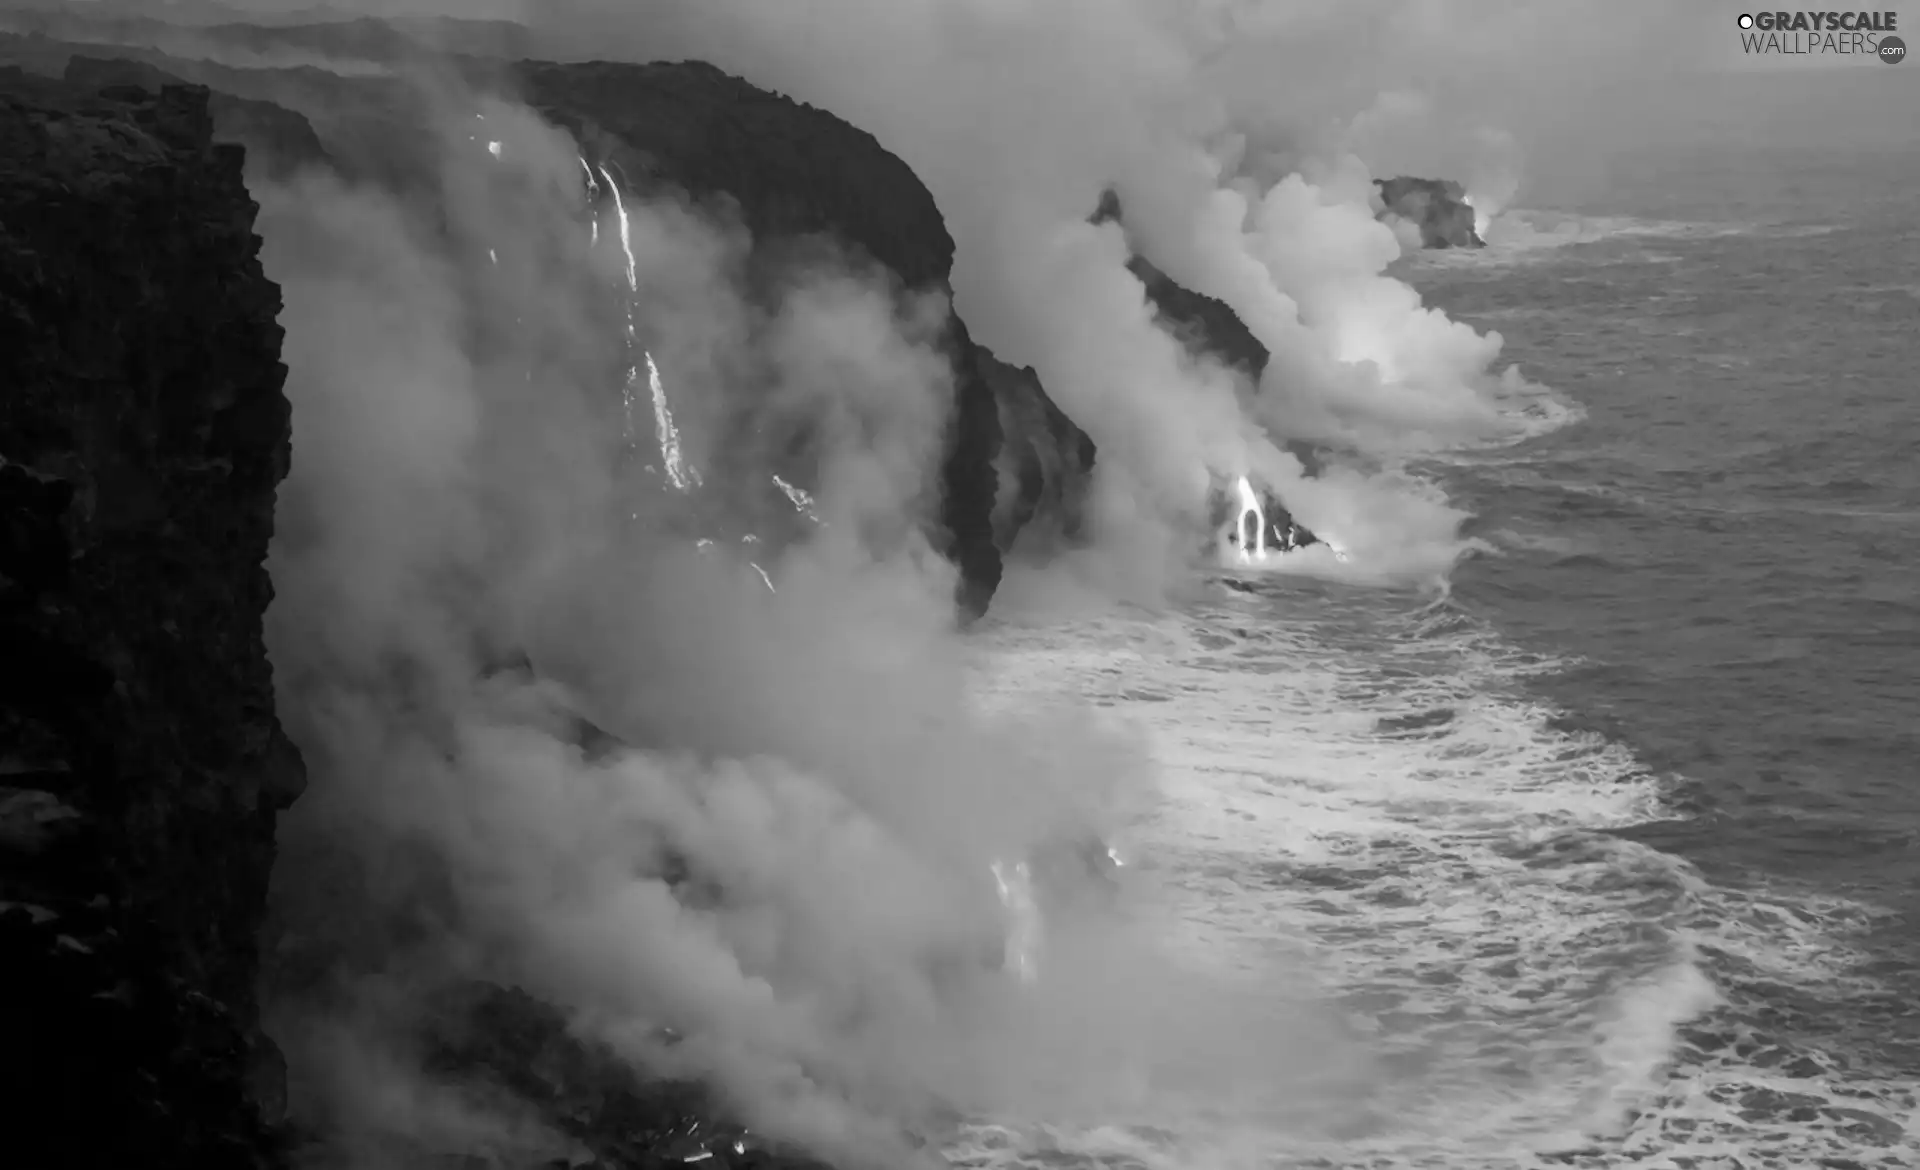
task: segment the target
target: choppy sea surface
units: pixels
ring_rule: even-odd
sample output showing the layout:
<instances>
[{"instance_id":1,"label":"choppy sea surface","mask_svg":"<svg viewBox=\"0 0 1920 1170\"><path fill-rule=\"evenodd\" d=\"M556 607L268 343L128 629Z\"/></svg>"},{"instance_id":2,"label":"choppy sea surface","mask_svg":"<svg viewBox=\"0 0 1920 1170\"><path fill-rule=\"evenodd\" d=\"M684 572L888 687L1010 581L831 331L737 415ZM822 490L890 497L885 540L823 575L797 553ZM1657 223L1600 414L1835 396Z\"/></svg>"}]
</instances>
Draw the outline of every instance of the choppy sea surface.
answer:
<instances>
[{"instance_id":1,"label":"choppy sea surface","mask_svg":"<svg viewBox=\"0 0 1920 1170\"><path fill-rule=\"evenodd\" d=\"M1151 865L1178 947L1257 983L1267 968L1308 973L1369 1058L1372 1075L1314 1123L1225 1108L1076 1128L1010 1120L967 1127L947 1151L959 1164L1177 1168L1916 1167L1920 1157L1920 464L1920 158L1905 154L1698 153L1622 176L1590 204L1505 212L1484 251L1403 259L1403 275L1454 317L1506 336L1506 359L1577 407L1580 420L1517 446L1452 454L1418 469L1465 509L1487 550L1456 567L1447 593L1403 593L1276 577L1178 612L1006 624L983 633L982 693L989 702L1091 701L1150 743L1160 792L1126 844ZM1276 1049L1272 1061L1311 1068L1320 1054Z\"/></svg>"}]
</instances>

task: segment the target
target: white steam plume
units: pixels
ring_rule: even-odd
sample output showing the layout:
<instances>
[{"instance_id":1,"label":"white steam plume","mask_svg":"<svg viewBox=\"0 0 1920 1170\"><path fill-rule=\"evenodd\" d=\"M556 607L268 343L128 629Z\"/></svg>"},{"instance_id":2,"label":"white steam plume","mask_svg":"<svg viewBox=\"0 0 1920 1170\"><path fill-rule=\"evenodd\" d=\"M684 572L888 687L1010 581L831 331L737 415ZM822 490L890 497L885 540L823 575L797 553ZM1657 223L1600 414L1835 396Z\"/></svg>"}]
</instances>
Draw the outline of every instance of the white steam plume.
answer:
<instances>
[{"instance_id":1,"label":"white steam plume","mask_svg":"<svg viewBox=\"0 0 1920 1170\"><path fill-rule=\"evenodd\" d=\"M701 387L706 420L809 424L821 455L811 485L823 525L767 563L779 591L675 529L679 495L660 491L632 523L634 483L620 473L625 263L585 230L579 148L523 110L488 106L478 150L470 112L449 115L435 143L449 197L444 224L319 176L260 193L268 270L283 286L298 458L283 491L270 636L283 713L317 780L283 826L286 847L276 879L290 924L341 967L355 1014L289 1001L279 1024L308 1097L359 1152L421 1110L408 1141L437 1148L531 1140L507 1123L480 1124L431 1087L406 1087L403 1027L447 974L521 984L644 1070L713 1077L751 1122L854 1164L906 1162L894 1130L933 1107L1117 1116L1140 1081L1174 1078L1201 1099L1231 1092L1294 1100L1312 1096L1308 1067L1277 1054L1314 1043L1313 1081L1342 1051L1299 1014L1249 1015L1244 995L1173 966L1139 935L1102 919L1050 921L1031 983L1000 970L1008 925L991 869L1062 832L1107 829L1142 779L1139 746L1090 735L1073 723L989 719L975 712L951 615L952 573L918 535L953 387L931 339L939 307L840 264L795 277L778 306L749 310L720 263L741 240L679 208L627 201L640 297L641 331L669 384ZM581 715L631 746L596 746L579 732Z\"/></svg>"},{"instance_id":2,"label":"white steam plume","mask_svg":"<svg viewBox=\"0 0 1920 1170\"><path fill-rule=\"evenodd\" d=\"M1326 528L1349 548L1394 548L1392 560L1362 567L1377 573L1433 573L1458 554L1457 515L1381 480L1336 500L1333 482L1309 487L1278 441L1297 437L1389 456L1516 430L1515 400L1532 397L1515 378L1494 376L1500 341L1449 321L1383 270L1400 254L1392 230L1376 221L1362 132L1340 142L1341 121L1325 119L1319 145L1295 151L1289 167L1248 166L1249 143L1271 129L1234 89L1222 47L1241 26L1262 34L1271 6L1100 0L897 0L820 0L775 7L745 1L656 2L631 5L569 3L556 32L588 28L597 48L623 44L633 59L698 57L827 108L872 131L927 181L956 239L956 304L975 335L1007 360L1035 367L1048 391L1100 446L1092 525L1107 557L1150 581L1186 558L1209 491L1249 473L1273 488L1308 528ZM1274 356L1259 388L1187 350L1156 325L1141 284L1125 268L1130 243L1184 286L1225 300ZM1512 153L1488 156L1485 200L1495 203L1511 184ZM1126 228L1084 222L1110 185L1120 193Z\"/></svg>"}]
</instances>

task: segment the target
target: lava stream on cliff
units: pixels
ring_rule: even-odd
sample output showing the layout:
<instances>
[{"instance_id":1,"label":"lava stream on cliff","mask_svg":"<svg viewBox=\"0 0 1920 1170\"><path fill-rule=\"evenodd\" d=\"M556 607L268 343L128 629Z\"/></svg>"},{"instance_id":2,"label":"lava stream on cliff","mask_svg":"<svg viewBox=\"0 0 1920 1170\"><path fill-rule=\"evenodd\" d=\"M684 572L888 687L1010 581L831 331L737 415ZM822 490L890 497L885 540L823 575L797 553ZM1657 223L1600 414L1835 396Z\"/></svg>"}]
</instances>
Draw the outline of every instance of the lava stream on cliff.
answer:
<instances>
[{"instance_id":1,"label":"lava stream on cliff","mask_svg":"<svg viewBox=\"0 0 1920 1170\"><path fill-rule=\"evenodd\" d=\"M598 172L614 201L627 288L626 318L624 330L629 359L623 393L625 436L630 445L634 440L635 387L639 380L639 363L632 360L633 350L639 349L647 371L647 382L655 419L655 431L665 473L674 490L685 492L702 483L698 471L686 463L682 453L679 434L660 373L651 352L639 344L634 302L638 295L637 266L632 247L630 220L622 192L610 171L603 165ZM593 169L583 157L580 161L587 174L589 198L595 197L600 189ZM598 217L593 220L593 242L598 242Z\"/></svg>"},{"instance_id":2,"label":"lava stream on cliff","mask_svg":"<svg viewBox=\"0 0 1920 1170\"><path fill-rule=\"evenodd\" d=\"M1267 524L1263 508L1247 477L1242 474L1235 484L1239 509L1234 522L1234 533L1230 539L1243 563L1255 563L1265 560L1267 555L1265 536Z\"/></svg>"}]
</instances>

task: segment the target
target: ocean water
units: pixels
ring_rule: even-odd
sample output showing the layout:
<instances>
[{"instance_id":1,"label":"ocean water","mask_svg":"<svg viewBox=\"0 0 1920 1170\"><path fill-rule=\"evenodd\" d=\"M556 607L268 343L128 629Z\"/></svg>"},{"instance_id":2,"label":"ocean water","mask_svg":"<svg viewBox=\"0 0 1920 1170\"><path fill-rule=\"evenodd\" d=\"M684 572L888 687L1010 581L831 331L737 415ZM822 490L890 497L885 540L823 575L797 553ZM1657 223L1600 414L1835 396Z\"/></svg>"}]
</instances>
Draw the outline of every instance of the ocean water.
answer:
<instances>
[{"instance_id":1,"label":"ocean water","mask_svg":"<svg viewBox=\"0 0 1920 1170\"><path fill-rule=\"evenodd\" d=\"M1653 159L1586 203L1506 212L1485 252L1408 257L1403 274L1450 315L1506 335L1508 359L1577 408L1578 421L1514 447L1455 453L1420 468L1473 516L1469 530L1492 550L1458 565L1445 593L1385 592L1279 576L1178 612L1003 622L981 634L981 696L990 704L1089 701L1150 744L1160 791L1125 843L1162 893L1172 948L1246 980L1306 975L1368 1056L1367 1078L1306 1113L1225 1105L1075 1127L1007 1117L964 1127L947 1152L965 1166L1548 1168L1916 1167L1920 1159L1920 529L1920 157L1748 151ZM1311 1070L1321 1053L1276 1049L1272 1062Z\"/></svg>"}]
</instances>

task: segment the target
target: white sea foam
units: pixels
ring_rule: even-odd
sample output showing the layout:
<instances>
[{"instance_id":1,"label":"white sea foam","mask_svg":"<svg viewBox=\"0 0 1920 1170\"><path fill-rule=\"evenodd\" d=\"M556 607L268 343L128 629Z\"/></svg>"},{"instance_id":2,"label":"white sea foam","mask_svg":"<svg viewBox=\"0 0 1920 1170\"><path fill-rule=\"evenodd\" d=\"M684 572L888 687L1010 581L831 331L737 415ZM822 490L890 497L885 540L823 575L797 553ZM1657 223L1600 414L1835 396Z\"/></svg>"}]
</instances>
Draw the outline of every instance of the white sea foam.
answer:
<instances>
[{"instance_id":1,"label":"white sea foam","mask_svg":"<svg viewBox=\"0 0 1920 1170\"><path fill-rule=\"evenodd\" d=\"M1909 1084L1862 1074L1843 1090L1821 1081L1830 1066L1801 1064L1795 1077L1759 1066L1724 989L1747 977L1794 986L1829 985L1857 965L1838 935L1863 909L1780 894L1732 893L1709 884L1681 860L1604 831L1667 817L1660 783L1621 745L1555 727L1553 710L1525 696L1520 680L1567 664L1520 653L1446 607L1274 582L1181 615L1120 614L1003 624L981 637L980 696L990 706L1089 702L1148 741L1161 778L1157 801L1130 829L1132 896L1160 918L1167 949L1200 968L1291 987L1304 974L1365 1055L1362 1082L1341 1081L1341 1102L1288 1111L1284 1102L1158 1103L1078 1127L999 1117L963 1127L947 1151L961 1165L1472 1167L1680 1165L1673 1156L1739 1153L1746 1165L1793 1166L1857 1147L1866 1115L1895 1133ZM1740 1102L1783 1082L1820 1105L1806 1117L1742 1118ZM1725 1044L1685 1042L1684 1025L1702 1019ZM1311 1068L1319 1053L1287 1050L1272 1059Z\"/></svg>"}]
</instances>

